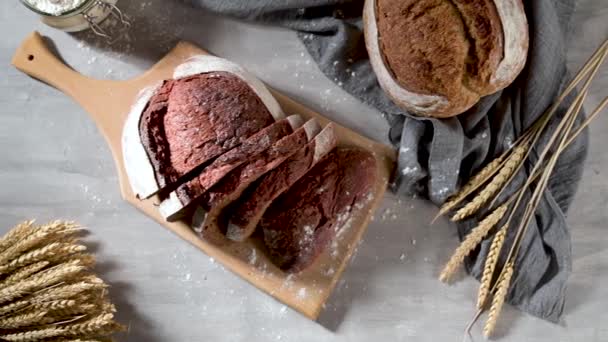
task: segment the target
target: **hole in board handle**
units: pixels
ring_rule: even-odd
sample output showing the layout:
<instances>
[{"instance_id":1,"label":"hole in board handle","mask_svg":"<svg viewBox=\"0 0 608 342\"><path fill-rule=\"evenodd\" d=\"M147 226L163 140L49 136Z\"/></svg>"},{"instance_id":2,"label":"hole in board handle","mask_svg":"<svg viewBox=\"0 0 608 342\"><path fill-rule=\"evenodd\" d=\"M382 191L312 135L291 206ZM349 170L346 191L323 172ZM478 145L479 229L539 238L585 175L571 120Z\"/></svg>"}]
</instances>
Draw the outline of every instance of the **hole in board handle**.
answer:
<instances>
[{"instance_id":1,"label":"hole in board handle","mask_svg":"<svg viewBox=\"0 0 608 342\"><path fill-rule=\"evenodd\" d=\"M27 59L29 60L27 61L33 61L34 59L34 55L30 55L32 54L28 55Z\"/></svg>"}]
</instances>

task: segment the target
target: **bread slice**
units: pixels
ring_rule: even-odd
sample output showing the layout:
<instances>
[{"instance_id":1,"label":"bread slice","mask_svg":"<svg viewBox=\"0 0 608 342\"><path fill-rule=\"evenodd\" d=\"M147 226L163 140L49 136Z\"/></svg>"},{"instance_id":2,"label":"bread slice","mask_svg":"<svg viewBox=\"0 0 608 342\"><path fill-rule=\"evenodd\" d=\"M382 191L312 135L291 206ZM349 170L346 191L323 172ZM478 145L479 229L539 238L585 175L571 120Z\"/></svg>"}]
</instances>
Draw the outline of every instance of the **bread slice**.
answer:
<instances>
[{"instance_id":1,"label":"bread slice","mask_svg":"<svg viewBox=\"0 0 608 342\"><path fill-rule=\"evenodd\" d=\"M509 85L521 71L525 63L528 45L528 27L521 0L366 0L363 13L365 40L371 64L376 74L380 85L394 102L405 110L425 116L448 117L462 113L479 101L480 97L493 93Z\"/></svg>"},{"instance_id":2,"label":"bread slice","mask_svg":"<svg viewBox=\"0 0 608 342\"><path fill-rule=\"evenodd\" d=\"M238 200L228 209L229 219L226 235L229 239L236 241L243 241L253 233L261 218L268 207L276 198L289 188L313 167L320 160L336 146L337 139L334 125L330 123L310 142L276 168L262 177L248 188Z\"/></svg>"},{"instance_id":3,"label":"bread slice","mask_svg":"<svg viewBox=\"0 0 608 342\"><path fill-rule=\"evenodd\" d=\"M175 195L171 195L165 199L160 203L159 210L162 216L168 221L172 221L182 216L182 211L202 194L211 188L225 176L240 165L254 159L259 154L269 148L275 143L281 139L291 134L304 124L303 119L298 115L292 115L285 119L276 122L266 127L248 138L240 145L225 153L217 158L197 175L188 181L179 185L174 191Z\"/></svg>"},{"instance_id":4,"label":"bread slice","mask_svg":"<svg viewBox=\"0 0 608 342\"><path fill-rule=\"evenodd\" d=\"M376 158L367 151L359 148L339 147L331 152L291 187L274 201L266 211L259 225L263 233L265 245L269 252L272 261L279 267L288 272L299 272L311 265L321 253L323 253L340 232L347 227L350 218L354 211L362 209L371 198L372 187L377 176Z\"/></svg>"},{"instance_id":5,"label":"bread slice","mask_svg":"<svg viewBox=\"0 0 608 342\"><path fill-rule=\"evenodd\" d=\"M196 211L194 221L199 223L193 227L205 240L217 243L222 243L227 241L225 237L226 217L220 215L227 206L240 197L244 190L252 183L268 172L274 169L313 139L320 132L320 125L312 118L294 133L280 140L250 161L236 168L209 190L199 196L197 202L204 211L204 219L200 217L203 213L200 209Z\"/></svg>"},{"instance_id":6,"label":"bread slice","mask_svg":"<svg viewBox=\"0 0 608 342\"><path fill-rule=\"evenodd\" d=\"M148 198L162 189L173 186L191 172L241 143L250 136L284 116L277 102L261 82L237 65L224 59L210 56L198 56L177 67L172 79L143 90L138 97L128 116L123 132L122 143L124 163L132 189L139 198Z\"/></svg>"}]
</instances>

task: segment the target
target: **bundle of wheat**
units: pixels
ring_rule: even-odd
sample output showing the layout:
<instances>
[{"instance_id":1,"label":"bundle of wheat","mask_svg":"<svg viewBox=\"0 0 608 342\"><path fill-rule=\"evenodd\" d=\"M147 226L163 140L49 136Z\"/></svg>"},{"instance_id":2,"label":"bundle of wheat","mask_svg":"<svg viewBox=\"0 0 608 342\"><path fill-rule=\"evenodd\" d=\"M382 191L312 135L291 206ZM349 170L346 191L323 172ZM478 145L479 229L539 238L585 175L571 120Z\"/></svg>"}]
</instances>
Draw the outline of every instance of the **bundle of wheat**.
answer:
<instances>
[{"instance_id":1,"label":"bundle of wheat","mask_svg":"<svg viewBox=\"0 0 608 342\"><path fill-rule=\"evenodd\" d=\"M86 253L86 247L78 243L78 235L82 228L74 223L57 221L43 226L35 226L31 220L17 226L0 239L0 341L108 341L111 334L125 329L114 321L115 306L109 302L107 285L90 271L95 261L92 255Z\"/></svg>"},{"instance_id":2,"label":"bundle of wheat","mask_svg":"<svg viewBox=\"0 0 608 342\"><path fill-rule=\"evenodd\" d=\"M486 259L477 300L478 313L473 320L473 324L482 312L489 308L488 318L483 331L486 336L492 335L510 287L511 278L517 270L515 261L521 242L532 219L555 166L560 155L603 109L608 103L608 96L587 117L577 129L573 128L593 79L608 54L608 40L606 40L591 57L552 106L516 141L514 145L472 177L457 194L453 195L440 209L437 217L455 211L452 217L452 221L458 221L485 210L491 212L464 239L444 268L439 277L441 281L448 282L468 255L497 227ZM555 130L550 134L550 138L533 164L528 157L531 151L547 128L550 120L564 100L583 81L580 91ZM533 166L528 178L514 194L495 207L501 193L515 177L526 161ZM502 268L497 267L507 233L509 229L517 229L514 239L507 254ZM531 193L531 199L524 205L522 201L528 188ZM515 221L514 216L517 209L523 209L524 214Z\"/></svg>"}]
</instances>

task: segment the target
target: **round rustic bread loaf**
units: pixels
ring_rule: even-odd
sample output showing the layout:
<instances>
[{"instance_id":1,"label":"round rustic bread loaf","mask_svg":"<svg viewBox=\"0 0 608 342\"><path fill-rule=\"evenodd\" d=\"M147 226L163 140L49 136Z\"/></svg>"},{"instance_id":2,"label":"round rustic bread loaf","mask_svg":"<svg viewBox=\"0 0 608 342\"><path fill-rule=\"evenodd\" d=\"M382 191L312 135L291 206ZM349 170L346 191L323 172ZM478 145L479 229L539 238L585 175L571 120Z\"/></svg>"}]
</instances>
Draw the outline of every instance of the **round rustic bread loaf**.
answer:
<instances>
[{"instance_id":1,"label":"round rustic bread loaf","mask_svg":"<svg viewBox=\"0 0 608 342\"><path fill-rule=\"evenodd\" d=\"M381 86L398 106L420 115L435 117L449 117L462 113L479 101L480 97L493 93L509 85L517 76L525 64L528 47L528 30L526 17L521 0L366 0L363 14L366 45L372 66Z\"/></svg>"}]
</instances>

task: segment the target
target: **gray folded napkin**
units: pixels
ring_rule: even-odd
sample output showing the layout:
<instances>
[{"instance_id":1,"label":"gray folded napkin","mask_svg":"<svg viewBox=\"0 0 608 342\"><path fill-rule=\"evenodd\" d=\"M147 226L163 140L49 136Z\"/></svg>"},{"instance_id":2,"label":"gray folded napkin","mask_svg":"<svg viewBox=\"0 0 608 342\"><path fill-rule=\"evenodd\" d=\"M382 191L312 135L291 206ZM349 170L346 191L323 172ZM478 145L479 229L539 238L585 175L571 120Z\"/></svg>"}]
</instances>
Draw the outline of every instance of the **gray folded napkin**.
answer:
<instances>
[{"instance_id":1,"label":"gray folded napkin","mask_svg":"<svg viewBox=\"0 0 608 342\"><path fill-rule=\"evenodd\" d=\"M565 40L575 0L546 0L524 1L530 29L530 48L526 68L512 85L501 92L483 98L475 107L458 117L443 120L415 117L395 106L382 91L370 66L364 44L361 16L363 1L333 0L253 0L247 1L205 0L185 0L194 6L219 14L280 25L293 29L325 75L355 97L384 113L390 124L390 140L399 150L398 167L395 176L394 191L404 195L417 193L425 195L436 204L440 204L477 170L502 152L537 119L553 101L563 87L568 75L565 65ZM508 298L509 302L527 312L554 322L559 320L563 311L566 283L571 270L571 242L565 219L565 213L575 193L581 176L588 143L586 135L582 135L561 157L516 259L516 271ZM476 254L467 261L467 268L472 275L479 279L490 240L485 240ZM476 218L457 225L462 238L477 223ZM527 178L521 172L503 196L507 196ZM532 153L532 159L539 152L546 140L546 135ZM552 120L549 132L557 125L557 120ZM507 241L512 240L515 230L511 229ZM565 104L557 116L565 113ZM529 172L531 168L528 164L523 172Z\"/></svg>"}]
</instances>

